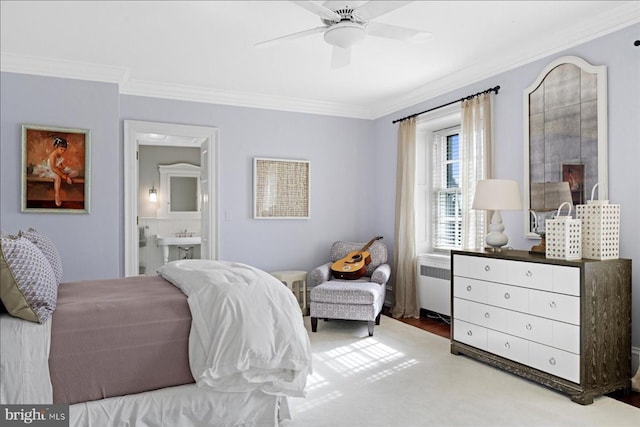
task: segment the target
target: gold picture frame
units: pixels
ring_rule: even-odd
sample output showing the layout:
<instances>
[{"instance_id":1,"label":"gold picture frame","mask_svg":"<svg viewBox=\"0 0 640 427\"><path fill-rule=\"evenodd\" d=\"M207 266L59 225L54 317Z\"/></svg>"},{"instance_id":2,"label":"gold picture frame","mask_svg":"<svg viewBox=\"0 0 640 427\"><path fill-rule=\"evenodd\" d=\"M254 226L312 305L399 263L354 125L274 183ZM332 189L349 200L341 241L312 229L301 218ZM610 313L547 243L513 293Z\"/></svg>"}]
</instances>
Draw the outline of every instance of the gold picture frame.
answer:
<instances>
[{"instance_id":1,"label":"gold picture frame","mask_svg":"<svg viewBox=\"0 0 640 427\"><path fill-rule=\"evenodd\" d=\"M90 130L24 124L22 129L21 208L22 212L62 213L89 213L90 201Z\"/></svg>"}]
</instances>

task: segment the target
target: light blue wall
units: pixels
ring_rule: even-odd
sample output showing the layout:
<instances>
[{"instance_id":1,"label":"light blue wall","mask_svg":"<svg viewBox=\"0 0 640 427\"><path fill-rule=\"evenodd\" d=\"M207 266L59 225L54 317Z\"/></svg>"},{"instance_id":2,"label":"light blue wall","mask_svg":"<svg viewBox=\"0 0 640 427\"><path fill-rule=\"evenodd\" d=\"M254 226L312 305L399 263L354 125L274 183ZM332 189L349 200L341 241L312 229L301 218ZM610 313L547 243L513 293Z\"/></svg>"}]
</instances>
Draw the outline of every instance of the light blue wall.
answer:
<instances>
[{"instance_id":1,"label":"light blue wall","mask_svg":"<svg viewBox=\"0 0 640 427\"><path fill-rule=\"evenodd\" d=\"M61 249L66 281L121 276L124 270L123 165L123 120L143 120L219 127L219 206L220 258L245 262L267 270L286 269L310 269L325 259L330 243L338 238L365 241L376 234L382 234L389 248L393 248L397 125L391 125L392 120L498 85L502 87L495 103L495 176L523 181L523 89L531 83L546 64L558 56L577 55L594 64L604 64L608 66L609 136L609 190L611 202L622 204L621 256L634 260L633 345L640 346L640 226L640 52L632 43L640 37L640 25L635 25L606 36L475 83L374 121L119 95L117 85L6 73L1 73L0 227L10 233L33 225L50 235ZM92 133L92 200L90 215L72 215L20 213L20 127L21 123L89 128ZM305 159L311 161L311 220L252 220L252 160L254 156ZM533 243L523 238L523 217L521 213L503 212L512 247L527 250Z\"/></svg>"},{"instance_id":2,"label":"light blue wall","mask_svg":"<svg viewBox=\"0 0 640 427\"><path fill-rule=\"evenodd\" d=\"M297 269L310 270L327 259L331 242L338 239L367 241L375 234L373 204L373 129L370 121L364 120L187 102L144 97L119 95L117 85L10 73L2 73L0 169L1 173L0 212L0 228L11 233L34 226L52 237L61 252L65 281L118 277L124 274L124 205L123 120L144 120L215 127L219 128L219 258L249 263L265 270ZM20 213L20 177L21 145L20 127L22 123L91 129L91 212L87 215ZM252 215L252 163L255 156L310 160L311 218L307 220L253 220Z\"/></svg>"},{"instance_id":3,"label":"light blue wall","mask_svg":"<svg viewBox=\"0 0 640 427\"><path fill-rule=\"evenodd\" d=\"M219 128L219 145L218 150L220 259L245 262L270 271L286 269L309 270L327 260L331 242L340 239L367 241L375 234L372 209L374 188L371 184L375 171L369 167L373 158L373 129L370 121L315 115L177 101L135 96L121 96L121 130L124 120L156 121L214 127ZM253 157L265 157L310 160L310 220L253 220L252 215Z\"/></svg>"},{"instance_id":4,"label":"light blue wall","mask_svg":"<svg viewBox=\"0 0 640 427\"><path fill-rule=\"evenodd\" d=\"M16 234L18 230L34 227L50 236L57 244L61 253L65 281L92 278L106 278L118 276L121 270L122 254L120 243L123 227L122 213L123 209L122 177L123 171L123 156L117 124L119 95L117 85L74 80L41 77L3 72L0 77L1 102L0 107L0 227L5 231ZM28 124L89 129L91 140L91 165L90 214L20 213L21 183L21 124Z\"/></svg>"},{"instance_id":5,"label":"light blue wall","mask_svg":"<svg viewBox=\"0 0 640 427\"><path fill-rule=\"evenodd\" d=\"M379 215L376 219L376 228L393 231L394 209L391 202L395 196L395 173L397 126L392 124L393 120L443 104L497 85L502 87L495 98L494 115L494 177L518 180L522 190L523 177L524 144L523 127L523 90L533 82L544 67L555 58L569 55L581 57L593 65L606 65L608 73L608 134L609 196L610 201L621 205L620 253L622 258L630 258L633 262L633 308L632 317L634 346L640 347L640 48L633 45L634 41L640 38L640 24L638 24L481 81L387 116L375 120L375 161L378 171L375 184L378 189L374 201L379 208ZM505 227L510 240L509 244L515 248L528 250L535 242L524 238L524 222L522 212L502 212Z\"/></svg>"}]
</instances>

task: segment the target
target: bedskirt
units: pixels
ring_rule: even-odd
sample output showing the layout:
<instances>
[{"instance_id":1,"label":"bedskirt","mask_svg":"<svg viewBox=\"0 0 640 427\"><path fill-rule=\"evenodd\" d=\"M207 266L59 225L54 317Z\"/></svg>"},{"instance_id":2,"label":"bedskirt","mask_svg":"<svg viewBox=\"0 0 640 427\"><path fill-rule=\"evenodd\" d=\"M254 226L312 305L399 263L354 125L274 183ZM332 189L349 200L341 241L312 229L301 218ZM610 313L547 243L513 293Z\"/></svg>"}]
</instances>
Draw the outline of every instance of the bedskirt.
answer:
<instances>
[{"instance_id":1,"label":"bedskirt","mask_svg":"<svg viewBox=\"0 0 640 427\"><path fill-rule=\"evenodd\" d=\"M192 384L168 388L122 397L116 397L90 402L71 405L69 413L69 427L111 427L134 426L157 427L175 426L186 427L229 427L233 426L252 427L277 427L280 421L291 419L287 398L266 394L258 390L242 393L231 393L215 391Z\"/></svg>"}]
</instances>

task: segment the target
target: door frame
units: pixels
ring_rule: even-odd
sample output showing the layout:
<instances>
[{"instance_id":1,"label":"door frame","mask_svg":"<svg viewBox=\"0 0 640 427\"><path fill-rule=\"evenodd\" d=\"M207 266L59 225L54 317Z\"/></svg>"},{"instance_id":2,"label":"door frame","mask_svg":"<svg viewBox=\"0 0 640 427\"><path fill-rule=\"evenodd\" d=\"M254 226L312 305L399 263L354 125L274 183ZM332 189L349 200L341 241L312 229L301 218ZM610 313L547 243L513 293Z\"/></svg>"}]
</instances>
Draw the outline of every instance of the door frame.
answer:
<instances>
[{"instance_id":1,"label":"door frame","mask_svg":"<svg viewBox=\"0 0 640 427\"><path fill-rule=\"evenodd\" d=\"M218 225L218 200L217 183L218 165L217 161L218 145L218 129L210 127L142 121L124 120L124 273L125 277L139 275L139 260L138 247L139 243L138 224L138 206L139 170L138 155L139 139L141 135L146 134L166 135L209 142L209 148L206 152L208 168L208 179L206 180L209 208L200 211L209 213L201 217L203 230L208 230L208 236L202 236L202 243L208 247L203 248L203 253L208 254L208 259L217 259L219 250ZM172 145L157 143L158 146L170 146Z\"/></svg>"}]
</instances>

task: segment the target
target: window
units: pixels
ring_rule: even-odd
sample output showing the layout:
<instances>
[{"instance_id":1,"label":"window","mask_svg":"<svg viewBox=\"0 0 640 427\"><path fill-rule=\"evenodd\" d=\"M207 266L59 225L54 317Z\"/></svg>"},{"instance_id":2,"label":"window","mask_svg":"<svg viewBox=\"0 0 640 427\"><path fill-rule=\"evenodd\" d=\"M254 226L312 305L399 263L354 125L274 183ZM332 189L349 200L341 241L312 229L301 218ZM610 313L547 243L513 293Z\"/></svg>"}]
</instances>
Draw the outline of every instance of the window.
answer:
<instances>
[{"instance_id":1,"label":"window","mask_svg":"<svg viewBox=\"0 0 640 427\"><path fill-rule=\"evenodd\" d=\"M433 250L449 250L462 248L462 194L460 174L461 169L460 136L460 125L455 127L434 132L432 142L431 168L432 172L431 189L431 206L432 214L431 229L431 246Z\"/></svg>"},{"instance_id":2,"label":"window","mask_svg":"<svg viewBox=\"0 0 640 427\"><path fill-rule=\"evenodd\" d=\"M445 233L446 227L451 225L451 236L460 235L460 227L462 223L460 199L460 165L461 160L460 143L461 110L459 105L452 105L422 116L417 124L416 147L416 188L415 195L416 247L417 253L437 253L446 254L453 246L444 246L437 243ZM436 198L436 188L443 191ZM435 202L440 200L442 195L440 206ZM441 232L436 235L436 229Z\"/></svg>"},{"instance_id":3,"label":"window","mask_svg":"<svg viewBox=\"0 0 640 427\"><path fill-rule=\"evenodd\" d=\"M486 232L486 211L470 209L476 182L487 177L492 144L487 140L491 134L490 99L483 98L481 102L456 104L422 115L416 127L416 189L415 193L416 251L420 254L448 255L451 249L470 249L483 247ZM461 108L465 108L464 115ZM463 115L466 121L462 122Z\"/></svg>"}]
</instances>

